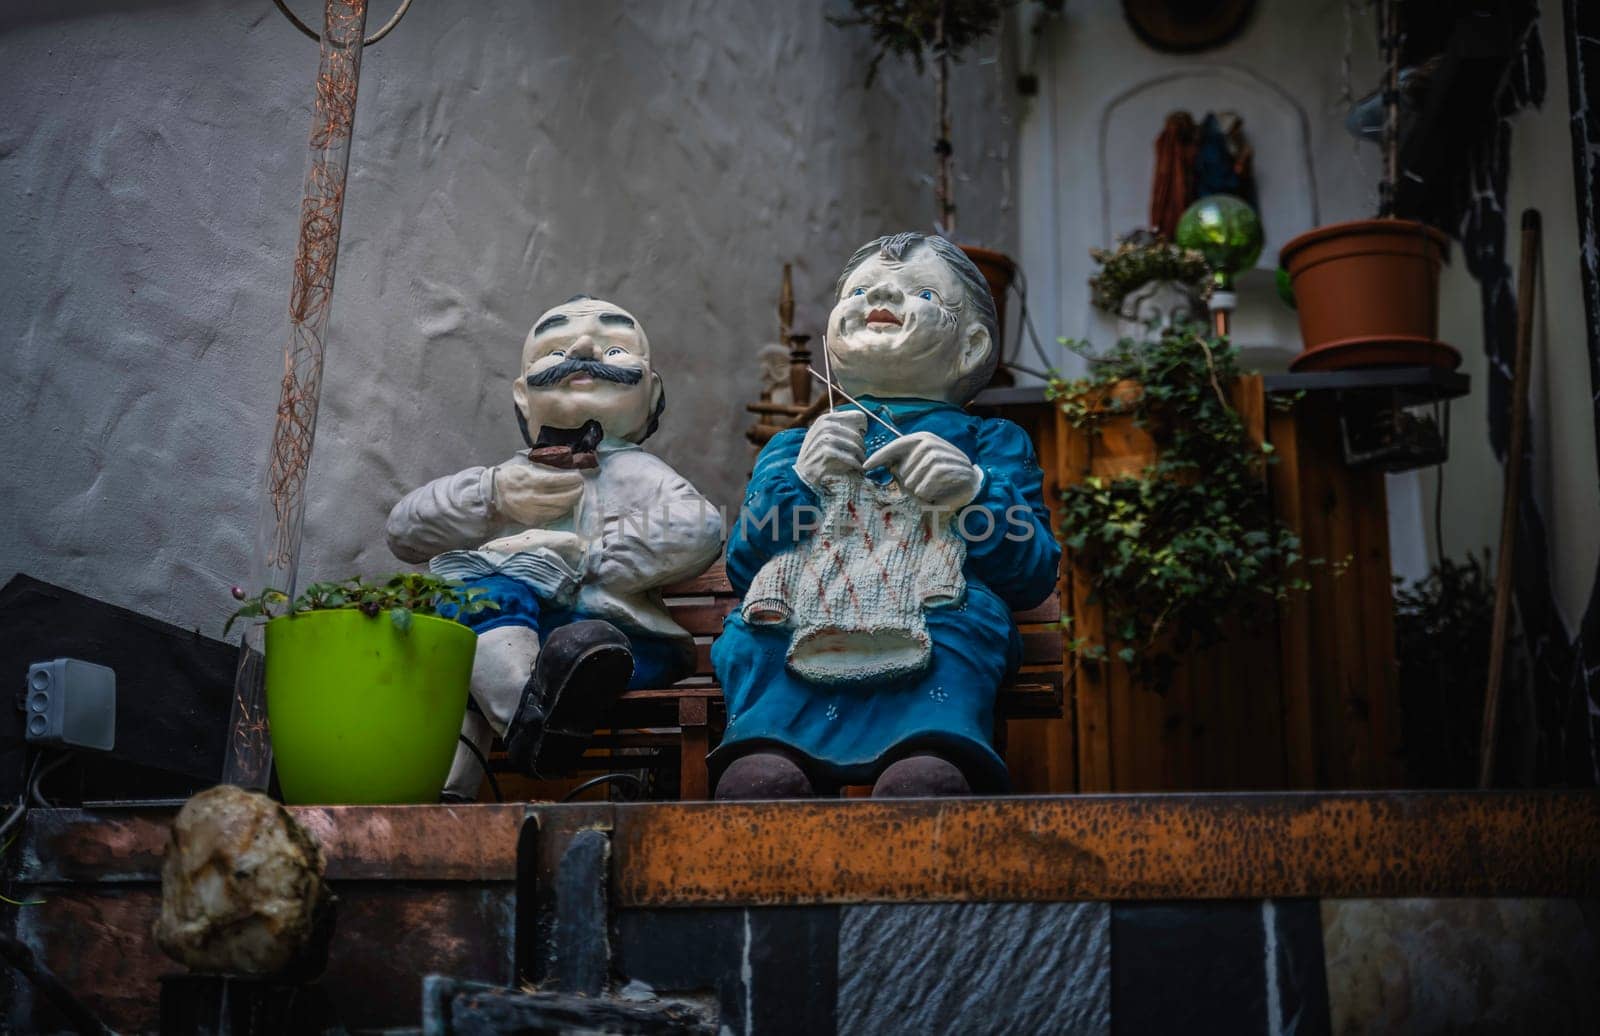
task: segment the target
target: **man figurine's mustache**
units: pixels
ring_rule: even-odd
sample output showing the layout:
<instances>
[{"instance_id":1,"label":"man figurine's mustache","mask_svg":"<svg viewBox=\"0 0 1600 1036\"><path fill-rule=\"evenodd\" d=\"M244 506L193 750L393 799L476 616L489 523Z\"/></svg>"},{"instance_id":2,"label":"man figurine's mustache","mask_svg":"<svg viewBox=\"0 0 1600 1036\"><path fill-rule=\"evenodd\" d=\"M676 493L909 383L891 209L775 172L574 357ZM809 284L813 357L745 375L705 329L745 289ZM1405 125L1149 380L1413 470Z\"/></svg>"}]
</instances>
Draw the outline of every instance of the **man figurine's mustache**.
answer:
<instances>
[{"instance_id":1,"label":"man figurine's mustache","mask_svg":"<svg viewBox=\"0 0 1600 1036\"><path fill-rule=\"evenodd\" d=\"M575 374L585 374L598 379L632 386L642 381L643 368L612 365L600 361L577 358L565 360L557 365L527 375L525 381L530 388L542 388L558 383Z\"/></svg>"}]
</instances>

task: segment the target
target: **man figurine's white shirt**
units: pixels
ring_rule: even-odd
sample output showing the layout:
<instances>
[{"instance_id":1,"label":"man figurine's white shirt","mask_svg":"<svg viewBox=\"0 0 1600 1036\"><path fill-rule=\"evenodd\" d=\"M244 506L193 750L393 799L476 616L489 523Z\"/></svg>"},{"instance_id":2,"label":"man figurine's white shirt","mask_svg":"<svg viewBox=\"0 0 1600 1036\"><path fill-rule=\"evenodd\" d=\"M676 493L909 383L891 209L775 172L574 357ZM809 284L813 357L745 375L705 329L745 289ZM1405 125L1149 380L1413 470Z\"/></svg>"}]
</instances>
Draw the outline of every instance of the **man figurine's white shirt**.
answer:
<instances>
[{"instance_id":1,"label":"man figurine's white shirt","mask_svg":"<svg viewBox=\"0 0 1600 1036\"><path fill-rule=\"evenodd\" d=\"M420 563L470 543L489 567L502 568L514 563L513 541L526 537L535 550L568 540L580 548L568 561L576 575L575 597L564 603L594 618L604 618L622 629L681 639L691 636L670 618L652 590L699 574L716 558L721 544L721 516L713 505L665 462L632 443L608 439L600 442L598 466L582 473L586 491L568 528L530 530L498 513L484 489L496 468L471 468L427 484L403 498L391 512L387 529L390 548L402 560ZM521 454L506 463L527 462Z\"/></svg>"}]
</instances>

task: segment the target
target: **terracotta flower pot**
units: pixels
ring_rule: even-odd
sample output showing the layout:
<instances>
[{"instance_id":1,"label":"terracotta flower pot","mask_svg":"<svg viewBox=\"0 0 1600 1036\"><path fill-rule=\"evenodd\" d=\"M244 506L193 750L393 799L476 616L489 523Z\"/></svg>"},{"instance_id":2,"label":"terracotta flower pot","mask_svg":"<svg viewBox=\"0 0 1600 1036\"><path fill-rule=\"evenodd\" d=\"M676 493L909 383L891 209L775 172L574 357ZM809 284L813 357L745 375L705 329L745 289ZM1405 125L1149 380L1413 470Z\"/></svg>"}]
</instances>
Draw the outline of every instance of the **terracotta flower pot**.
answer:
<instances>
[{"instance_id":1,"label":"terracotta flower pot","mask_svg":"<svg viewBox=\"0 0 1600 1036\"><path fill-rule=\"evenodd\" d=\"M996 250L962 244L961 249L975 264L983 275L990 289L996 312L998 339L997 345L1003 350L1007 340L1005 330L1006 304L1009 287L1015 275L1016 263L1003 253ZM1002 367L997 369L991 384L1012 384L1012 379L1009 371Z\"/></svg>"},{"instance_id":2,"label":"terracotta flower pot","mask_svg":"<svg viewBox=\"0 0 1600 1036\"><path fill-rule=\"evenodd\" d=\"M1372 366L1427 364L1453 368L1461 362L1458 352L1436 339L1440 267L1448 253L1448 240L1440 231L1414 221L1376 218L1319 227L1286 243L1279 260L1291 279L1305 349L1292 365L1294 370L1330 370Z\"/></svg>"}]
</instances>

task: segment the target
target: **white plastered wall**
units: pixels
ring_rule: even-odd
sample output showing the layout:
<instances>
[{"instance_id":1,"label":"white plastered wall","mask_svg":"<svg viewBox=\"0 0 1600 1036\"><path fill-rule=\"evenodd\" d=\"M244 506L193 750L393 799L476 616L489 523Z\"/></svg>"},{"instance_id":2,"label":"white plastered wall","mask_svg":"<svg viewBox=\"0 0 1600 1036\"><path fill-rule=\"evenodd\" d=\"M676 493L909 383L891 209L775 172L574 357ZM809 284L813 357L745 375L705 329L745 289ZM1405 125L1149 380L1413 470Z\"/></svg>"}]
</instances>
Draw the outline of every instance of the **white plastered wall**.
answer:
<instances>
[{"instance_id":1,"label":"white plastered wall","mask_svg":"<svg viewBox=\"0 0 1600 1036\"><path fill-rule=\"evenodd\" d=\"M381 540L384 514L406 489L469 464L500 461L520 445L509 398L521 340L538 312L578 291L615 298L645 322L667 385L668 409L654 448L721 505L737 505L752 453L742 436L759 385L754 350L774 337L780 265L793 260L800 301L817 312L848 253L873 235L931 226L931 81L890 60L870 92L861 85L870 48L866 33L828 25L829 2L422 1L364 61L301 571L313 579L398 569ZM261 478L276 399L316 50L264 0L68 0L0 9L0 313L8 340L0 358L0 581L20 571L217 635L231 584L248 579ZM956 70L954 89L962 232L986 244L1013 247L1011 80L991 39Z\"/></svg>"}]
</instances>

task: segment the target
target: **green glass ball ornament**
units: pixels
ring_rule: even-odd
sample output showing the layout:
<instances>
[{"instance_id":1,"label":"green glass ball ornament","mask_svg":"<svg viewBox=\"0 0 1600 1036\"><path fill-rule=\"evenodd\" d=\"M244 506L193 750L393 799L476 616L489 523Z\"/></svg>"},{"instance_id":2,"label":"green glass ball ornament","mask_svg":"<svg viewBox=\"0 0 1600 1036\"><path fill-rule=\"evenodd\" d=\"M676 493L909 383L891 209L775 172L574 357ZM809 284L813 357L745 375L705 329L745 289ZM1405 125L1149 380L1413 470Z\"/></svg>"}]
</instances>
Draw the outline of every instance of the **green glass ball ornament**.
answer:
<instances>
[{"instance_id":1,"label":"green glass ball ornament","mask_svg":"<svg viewBox=\"0 0 1600 1036\"><path fill-rule=\"evenodd\" d=\"M1224 193L1200 198L1181 215L1175 234L1175 242L1180 246L1199 250L1212 267L1216 286L1230 288L1234 274L1253 266L1263 250L1264 236L1259 217L1253 207L1241 198Z\"/></svg>"}]
</instances>

